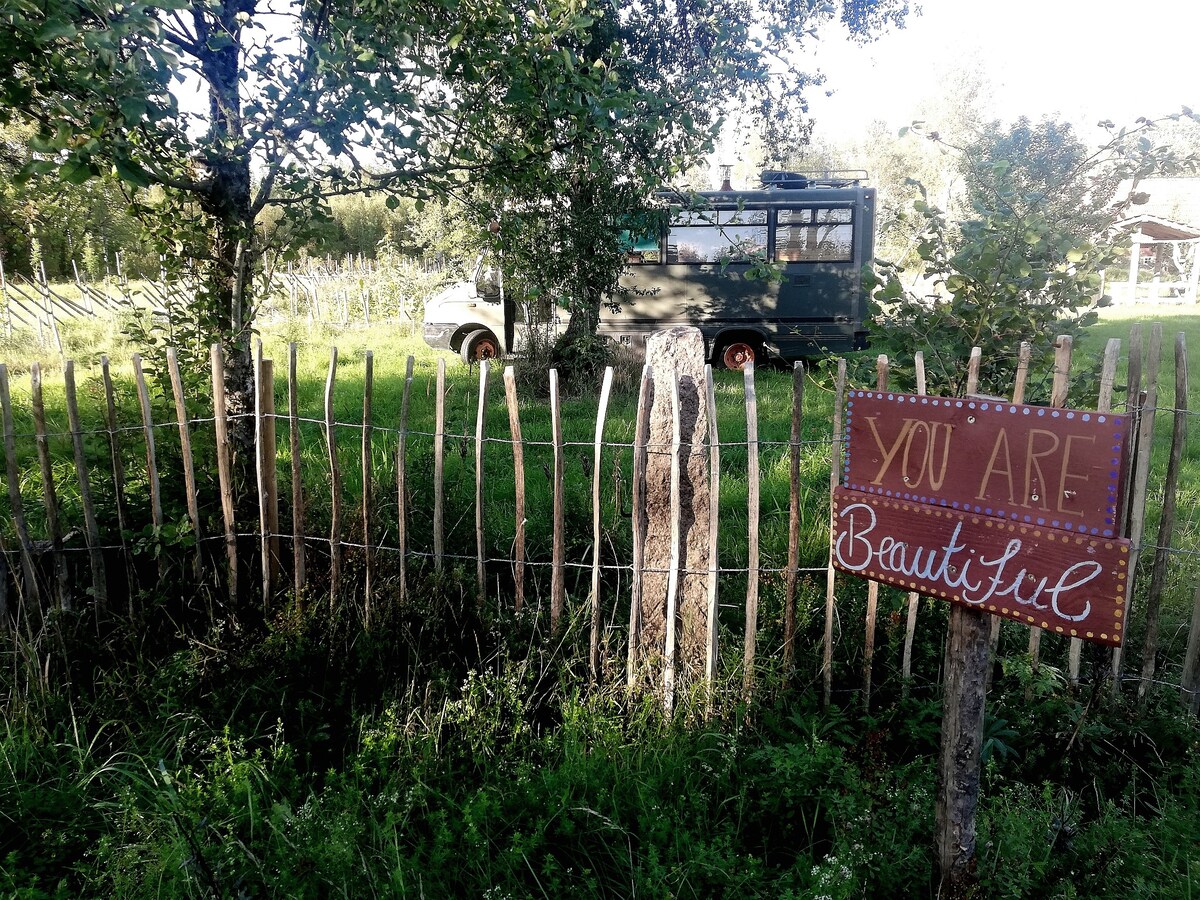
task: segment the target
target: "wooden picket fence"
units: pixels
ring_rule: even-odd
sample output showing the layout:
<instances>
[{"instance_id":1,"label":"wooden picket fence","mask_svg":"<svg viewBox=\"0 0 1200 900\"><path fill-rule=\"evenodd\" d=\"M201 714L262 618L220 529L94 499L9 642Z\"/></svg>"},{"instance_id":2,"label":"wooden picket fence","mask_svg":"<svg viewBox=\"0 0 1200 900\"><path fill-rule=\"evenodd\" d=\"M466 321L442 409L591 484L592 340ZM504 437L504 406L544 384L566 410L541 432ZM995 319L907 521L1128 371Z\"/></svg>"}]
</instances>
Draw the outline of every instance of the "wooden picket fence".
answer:
<instances>
[{"instance_id":1,"label":"wooden picket fence","mask_svg":"<svg viewBox=\"0 0 1200 900\"><path fill-rule=\"evenodd\" d=\"M445 464L448 439L474 443L474 589L479 598L488 597L487 567L505 563L512 572L512 608L518 614L527 603L529 565L550 566L549 629L557 633L565 623L567 567L590 568L588 657L593 678L601 675L602 605L622 598L604 597L606 570L630 575L627 678L634 679L634 650L639 644L638 604L645 568L642 527L649 434L649 367L643 370L632 443L616 444L604 440L613 372L605 371L592 443L590 560L566 560L565 447L558 373L549 372L552 468L551 552L549 562L528 558L525 448L513 368L502 371L510 439L515 498L511 556L501 560L486 551L484 462L487 410L493 372L487 361L478 367L478 402L474 434L447 433L445 358L438 359L434 395L432 510L412 509L407 447L414 360L408 357L396 439L394 541L387 546L371 541L373 518L379 514L372 450L373 354L365 353L361 422L338 422L334 414L339 352L332 347L324 394L323 429L329 490L328 532L312 533L302 470L296 344L287 359L287 410L275 410L275 365L259 351L255 358L254 471L258 504L257 531L239 534L230 421L225 411L226 371L220 347L211 348L214 419L190 418L176 351L166 353L176 421L156 424L141 358L132 357L146 461L150 521L157 532L165 523L155 430L178 429L181 471L165 474L182 479L188 527L195 540L190 562L197 577L217 566L229 596L260 595L268 605L283 593L311 598L314 584L327 586L329 603L359 602L364 626L370 628L380 602L379 553L390 556L388 602L404 602L411 560L426 558L410 546L409 533L417 519L431 523L432 551L427 561L436 573L447 568ZM91 601L112 610L110 566L135 552L127 537L131 522L109 362L101 364L110 466L98 473L87 458L72 361L65 361L63 373L74 469L83 523L81 536L64 534L45 414L41 370L32 367L30 400L47 533L34 541L26 520L7 367L0 365L0 399L10 522L0 532L0 629L10 629L30 607L70 608L81 595L69 585L67 553L87 551ZM1143 361L1141 326L1135 326L1129 346L1125 408L1131 417L1130 493L1119 524L1131 541L1131 570L1144 552L1150 563L1149 581L1137 609L1146 627L1138 694L1162 680L1158 671L1160 607L1169 566L1193 552L1172 545L1177 514L1176 493L1188 421L1186 348L1181 333L1175 342L1175 405L1160 404L1158 379L1163 329L1150 329L1148 357ZM755 371L743 372L747 440L724 444L719 437L711 368L703 385L708 414L709 518L707 681L717 677L717 599L729 573L745 578L745 623L741 663L746 694L753 691L759 622L759 448ZM836 574L831 564L802 567L799 554L805 377L801 363L793 372L789 460L788 557L784 575L782 663L789 670L795 660L797 583L802 574L824 573L826 585L820 675L826 704L832 701L838 593L859 581ZM605 563L601 537L602 453L615 446L632 454L632 559ZM747 556L740 566L719 565L721 450L729 446L747 453ZM1157 540L1144 540L1156 411L1171 411L1172 430ZM343 427L362 430L361 494L352 508L345 502L337 433ZM1197 589L1180 682L1175 683L1194 712L1200 699L1200 593ZM879 609L879 583L868 583L862 650L861 703L870 706ZM681 573L677 526L668 570L668 635L662 658L664 691L670 705L674 680L674 595ZM222 531L206 535L197 494L197 466L217 463ZM820 442L830 450L830 487L838 483L843 438L842 401L847 387L846 362L838 361L833 425ZM111 479L121 544L103 546L92 488L96 477ZM654 451L671 453L672 519L678 523L681 449L677 377L672 392L673 442ZM1113 339L1105 349L1097 409L1112 412L1121 342ZM1051 405L1067 406L1072 347L1070 337L1058 340ZM919 597L908 595L901 668L904 686L911 682ZM291 470L291 498L280 498L277 474L280 428L286 428ZM1022 345L1013 379L1012 402L1024 401L1030 354ZM212 422L215 459L196 459L191 436ZM354 548L361 579L350 592L345 582L346 548ZM1074 685L1080 681L1081 644L1070 641L1067 676ZM328 546L328 570L316 572L306 547L314 542ZM966 394L976 394L981 357L977 349L970 358ZM1035 669L1041 659L1041 630L1028 628L1028 651ZM874 388L887 391L890 373L888 359L880 356ZM351 516L361 517L363 543L349 543L346 537ZM1112 652L1113 690L1122 684L1122 651ZM923 355L915 354L917 392L926 393ZM256 584L244 583L252 540ZM207 542L221 542L224 554L204 554ZM992 626L992 648L1000 639L1001 619ZM1133 614L1134 579L1130 579L1127 610ZM290 563L280 545L291 539ZM280 521L291 521L291 534L281 532Z\"/></svg>"}]
</instances>

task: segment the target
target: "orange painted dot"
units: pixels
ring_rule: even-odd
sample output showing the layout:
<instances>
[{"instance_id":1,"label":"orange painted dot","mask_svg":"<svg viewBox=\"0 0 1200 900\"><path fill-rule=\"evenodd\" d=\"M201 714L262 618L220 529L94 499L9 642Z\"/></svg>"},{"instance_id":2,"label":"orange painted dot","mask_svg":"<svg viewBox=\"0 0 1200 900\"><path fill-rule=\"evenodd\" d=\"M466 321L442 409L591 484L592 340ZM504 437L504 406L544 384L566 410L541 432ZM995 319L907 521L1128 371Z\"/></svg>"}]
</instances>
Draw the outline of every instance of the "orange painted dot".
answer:
<instances>
[{"instance_id":1,"label":"orange painted dot","mask_svg":"<svg viewBox=\"0 0 1200 900\"><path fill-rule=\"evenodd\" d=\"M1071 629L1070 633L1072 636L1076 636L1077 635L1077 631L1075 629Z\"/></svg>"},{"instance_id":2,"label":"orange painted dot","mask_svg":"<svg viewBox=\"0 0 1200 900\"><path fill-rule=\"evenodd\" d=\"M978 524L979 522L979 518L977 517L972 517L971 521L973 525L974 524Z\"/></svg>"},{"instance_id":3,"label":"orange painted dot","mask_svg":"<svg viewBox=\"0 0 1200 900\"><path fill-rule=\"evenodd\" d=\"M1105 549L1111 550L1113 546L1112 542L1106 542L1105 545Z\"/></svg>"},{"instance_id":4,"label":"orange painted dot","mask_svg":"<svg viewBox=\"0 0 1200 900\"><path fill-rule=\"evenodd\" d=\"M1094 637L1094 633L1090 631L1086 632L1086 634L1087 638L1092 638Z\"/></svg>"},{"instance_id":5,"label":"orange painted dot","mask_svg":"<svg viewBox=\"0 0 1200 900\"><path fill-rule=\"evenodd\" d=\"M1034 536L1039 538L1043 535L1042 534L1040 530L1035 530L1034 532Z\"/></svg>"},{"instance_id":6,"label":"orange painted dot","mask_svg":"<svg viewBox=\"0 0 1200 900\"><path fill-rule=\"evenodd\" d=\"M1002 608L1002 612L1006 615L1010 614L1010 610L1007 608Z\"/></svg>"},{"instance_id":7,"label":"orange painted dot","mask_svg":"<svg viewBox=\"0 0 1200 900\"><path fill-rule=\"evenodd\" d=\"M1055 626L1055 631L1058 633L1062 633L1064 629L1060 626Z\"/></svg>"},{"instance_id":8,"label":"orange painted dot","mask_svg":"<svg viewBox=\"0 0 1200 900\"><path fill-rule=\"evenodd\" d=\"M1119 618L1123 615L1123 611L1121 610L1115 610L1114 613L1114 617Z\"/></svg>"},{"instance_id":9,"label":"orange painted dot","mask_svg":"<svg viewBox=\"0 0 1200 900\"><path fill-rule=\"evenodd\" d=\"M1107 640L1109 636L1105 633L1101 633L1100 637L1102 638L1100 639Z\"/></svg>"},{"instance_id":10,"label":"orange painted dot","mask_svg":"<svg viewBox=\"0 0 1200 900\"><path fill-rule=\"evenodd\" d=\"M1041 624L1041 628L1045 629L1049 627L1049 626L1048 622L1044 621Z\"/></svg>"},{"instance_id":11,"label":"orange painted dot","mask_svg":"<svg viewBox=\"0 0 1200 900\"><path fill-rule=\"evenodd\" d=\"M1029 623L1033 623L1035 621L1033 616L1028 616L1026 617Z\"/></svg>"}]
</instances>

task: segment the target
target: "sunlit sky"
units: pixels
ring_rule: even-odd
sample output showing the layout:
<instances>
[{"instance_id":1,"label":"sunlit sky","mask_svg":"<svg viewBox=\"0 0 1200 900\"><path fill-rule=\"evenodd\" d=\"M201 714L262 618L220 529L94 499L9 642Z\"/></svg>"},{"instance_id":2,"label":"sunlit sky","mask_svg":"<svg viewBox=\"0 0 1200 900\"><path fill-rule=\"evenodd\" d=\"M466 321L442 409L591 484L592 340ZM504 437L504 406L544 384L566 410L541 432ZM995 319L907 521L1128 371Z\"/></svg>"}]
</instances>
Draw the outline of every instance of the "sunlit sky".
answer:
<instances>
[{"instance_id":1,"label":"sunlit sky","mask_svg":"<svg viewBox=\"0 0 1200 900\"><path fill-rule=\"evenodd\" d=\"M854 137L870 120L881 119L898 128L912 121L921 102L937 94L939 81L949 69L977 64L991 84L995 118L1053 114L1086 128L1105 118L1124 125L1143 115L1153 117L1177 111L1184 104L1200 111L1200 0L1150 0L1140 3L1109 0L1005 0L996 3L967 0L914 0L921 8L904 29L891 31L869 44L859 46L827 31L810 49L811 64L827 75L827 83L809 96L817 137L831 142Z\"/></svg>"}]
</instances>

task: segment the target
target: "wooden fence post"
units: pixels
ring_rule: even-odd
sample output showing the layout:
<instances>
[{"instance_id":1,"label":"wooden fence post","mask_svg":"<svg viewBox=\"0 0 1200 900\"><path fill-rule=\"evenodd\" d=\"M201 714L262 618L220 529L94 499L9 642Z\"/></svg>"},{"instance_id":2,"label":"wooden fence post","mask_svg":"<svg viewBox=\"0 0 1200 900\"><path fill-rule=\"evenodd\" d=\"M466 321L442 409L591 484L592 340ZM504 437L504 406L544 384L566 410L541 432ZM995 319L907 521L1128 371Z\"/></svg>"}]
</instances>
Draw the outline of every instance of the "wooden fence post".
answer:
<instances>
[{"instance_id":1,"label":"wooden fence post","mask_svg":"<svg viewBox=\"0 0 1200 900\"><path fill-rule=\"evenodd\" d=\"M708 626L705 673L706 687L710 701L713 694L717 675L719 650L718 643L718 580L719 576L718 555L720 480L720 446L712 366L705 365L705 397L708 411L710 484L709 491L708 598Z\"/></svg>"},{"instance_id":2,"label":"wooden fence post","mask_svg":"<svg viewBox=\"0 0 1200 900\"><path fill-rule=\"evenodd\" d=\"M364 583L364 628L371 629L374 603L374 548L372 542L373 487L372 421L373 413L373 351L366 351L365 357L361 447L361 466L362 482L361 515L363 533Z\"/></svg>"},{"instance_id":3,"label":"wooden fence post","mask_svg":"<svg viewBox=\"0 0 1200 900\"><path fill-rule=\"evenodd\" d=\"M631 481L632 525L632 551L631 602L627 664L627 686L633 689L638 676L641 647L641 612L643 595L646 523L646 475L650 416L654 383L651 367L647 363L642 370L637 405Z\"/></svg>"},{"instance_id":4,"label":"wooden fence post","mask_svg":"<svg viewBox=\"0 0 1200 900\"><path fill-rule=\"evenodd\" d=\"M399 599L402 604L406 598L407 586L407 486L406 453L409 412L414 364L414 356L408 355L406 362L406 371L401 406L397 452L396 486L398 506L397 535L399 590Z\"/></svg>"},{"instance_id":5,"label":"wooden fence post","mask_svg":"<svg viewBox=\"0 0 1200 900\"><path fill-rule=\"evenodd\" d=\"M295 342L289 343L288 388L289 440L291 461L293 548L293 585L297 606L300 604L306 581L305 515L302 476L298 403L297 346Z\"/></svg>"},{"instance_id":6,"label":"wooden fence post","mask_svg":"<svg viewBox=\"0 0 1200 900\"><path fill-rule=\"evenodd\" d=\"M32 610L35 614L40 611L40 596L32 558L32 546L28 531L20 489L20 473L17 467L10 393L7 365L0 363L0 407L2 411L3 433L10 511L20 547L23 578L22 613L28 615Z\"/></svg>"},{"instance_id":7,"label":"wooden fence post","mask_svg":"<svg viewBox=\"0 0 1200 900\"><path fill-rule=\"evenodd\" d=\"M123 550L128 562L129 556L129 547L125 533L130 526L125 490L124 466L120 450L119 430L116 413L113 385L110 372L110 362L108 356L101 356L102 379L104 384L106 407L106 424L109 438L117 516ZM132 589L129 595L132 601Z\"/></svg>"},{"instance_id":8,"label":"wooden fence post","mask_svg":"<svg viewBox=\"0 0 1200 900\"><path fill-rule=\"evenodd\" d=\"M525 535L526 513L525 481L522 432L519 417L519 409L514 370L512 366L506 366L503 376L509 421L514 468L515 490L514 580L515 584L515 598L514 610L518 615L523 608L525 589Z\"/></svg>"},{"instance_id":9,"label":"wooden fence post","mask_svg":"<svg viewBox=\"0 0 1200 900\"><path fill-rule=\"evenodd\" d=\"M796 619L796 592L798 576L801 508L800 503L800 459L805 369L802 362L797 361L793 367L791 431L789 445L789 523L788 552L784 607L783 666L785 675L790 675L794 662Z\"/></svg>"},{"instance_id":10,"label":"wooden fence post","mask_svg":"<svg viewBox=\"0 0 1200 900\"><path fill-rule=\"evenodd\" d=\"M260 350L256 383L257 425L257 471L260 502L260 532L264 611L268 611L278 574L278 499L276 469L276 438L274 394L273 360L262 358Z\"/></svg>"},{"instance_id":11,"label":"wooden fence post","mask_svg":"<svg viewBox=\"0 0 1200 900\"><path fill-rule=\"evenodd\" d=\"M1097 402L1097 412L1106 414L1112 412L1112 397L1120 351L1120 339L1113 338L1107 342L1103 358ZM1069 683L1074 686L1078 684L1082 657L1082 640L1077 637L1071 637L1069 645L1068 670ZM1118 534L1115 513L1113 519L1113 533Z\"/></svg>"},{"instance_id":12,"label":"wooden fence post","mask_svg":"<svg viewBox=\"0 0 1200 900\"><path fill-rule=\"evenodd\" d=\"M1030 342L1021 342L1018 353L1018 360L1014 378L1012 401L1015 405L1023 403L1028 377L1032 348ZM991 662L998 648L1003 620L998 616L993 616L990 623L989 644L989 664L986 671L984 690L986 695L990 687L993 670Z\"/></svg>"},{"instance_id":13,"label":"wooden fence post","mask_svg":"<svg viewBox=\"0 0 1200 900\"><path fill-rule=\"evenodd\" d=\"M107 588L106 573L100 543L99 531L92 500L83 442L82 428L77 403L73 360L65 360L64 367L65 394L69 426L72 436L75 465L80 489L81 503L85 526L85 534L93 583L93 595L98 609L104 609L107 605Z\"/></svg>"},{"instance_id":14,"label":"wooden fence post","mask_svg":"<svg viewBox=\"0 0 1200 900\"><path fill-rule=\"evenodd\" d=\"M1163 489L1163 502L1149 588L1147 592L1146 629L1143 651L1143 667L1138 693L1139 700L1143 700L1149 692L1155 672L1159 632L1159 609L1166 579L1171 540L1174 531L1177 501L1176 488L1187 431L1188 403L1187 362L1185 333L1178 332L1175 343L1175 404L1171 445Z\"/></svg>"},{"instance_id":15,"label":"wooden fence post","mask_svg":"<svg viewBox=\"0 0 1200 900\"><path fill-rule=\"evenodd\" d=\"M867 585L868 590L865 621L862 701L864 710L869 711L872 686L872 674L875 644L879 587L879 582L870 579ZM889 361L887 355L881 354L877 357L876 366L877 378L876 389L881 392L886 391L889 374Z\"/></svg>"},{"instance_id":16,"label":"wooden fence post","mask_svg":"<svg viewBox=\"0 0 1200 900\"><path fill-rule=\"evenodd\" d=\"M601 522L601 470L605 419L613 380L613 368L609 365L604 372L597 414L594 443L592 497L593 517L593 559L591 593L591 630L589 646L589 662L591 675L594 681L599 681L601 665L600 652L601 607L600 598L601 550L602 535Z\"/></svg>"},{"instance_id":17,"label":"wooden fence post","mask_svg":"<svg viewBox=\"0 0 1200 900\"><path fill-rule=\"evenodd\" d=\"M434 477L433 546L435 571L442 572L444 549L444 453L445 431L445 358L439 358L437 362L436 380L434 453Z\"/></svg>"},{"instance_id":18,"label":"wooden fence post","mask_svg":"<svg viewBox=\"0 0 1200 900\"><path fill-rule=\"evenodd\" d=\"M552 368L549 372L551 422L552 426L553 462L553 511L551 614L551 632L558 632L565 604L564 496L564 456L558 372Z\"/></svg>"},{"instance_id":19,"label":"wooden fence post","mask_svg":"<svg viewBox=\"0 0 1200 900\"><path fill-rule=\"evenodd\" d=\"M187 510L195 542L193 568L194 577L198 580L202 573L201 532L196 484L190 434L190 427L178 362L176 348L168 348L167 353L167 361L175 406L180 437L181 457L185 486Z\"/></svg>"},{"instance_id":20,"label":"wooden fence post","mask_svg":"<svg viewBox=\"0 0 1200 900\"><path fill-rule=\"evenodd\" d=\"M1198 583L1193 596L1193 606L1181 682L1182 698L1190 714L1194 717L1200 714L1200 583Z\"/></svg>"},{"instance_id":21,"label":"wooden fence post","mask_svg":"<svg viewBox=\"0 0 1200 900\"><path fill-rule=\"evenodd\" d=\"M161 495L161 486L158 471L153 417L151 404L140 355L133 353L132 360L141 412L146 449L147 471L150 493L152 522L155 532L155 543L161 542L161 531L164 524ZM158 553L158 569L160 579L166 575L166 559L163 553Z\"/></svg>"},{"instance_id":22,"label":"wooden fence post","mask_svg":"<svg viewBox=\"0 0 1200 900\"><path fill-rule=\"evenodd\" d=\"M341 543L341 480L336 441L336 424L334 414L334 395L338 354L337 346L333 346L331 351L324 398L325 432L330 473L331 509L330 542L330 612L336 611L341 589L342 548Z\"/></svg>"},{"instance_id":23,"label":"wooden fence post","mask_svg":"<svg viewBox=\"0 0 1200 900\"><path fill-rule=\"evenodd\" d=\"M232 476L232 464L226 407L225 375L222 349L220 344L213 344L210 351L214 405L216 448L228 570L228 588L231 601L236 604L238 596L238 566Z\"/></svg>"},{"instance_id":24,"label":"wooden fence post","mask_svg":"<svg viewBox=\"0 0 1200 900\"><path fill-rule=\"evenodd\" d=\"M1146 376L1146 398L1143 404L1138 428L1136 456L1132 462L1133 479L1130 492L1129 539L1131 543L1127 569L1128 573L1125 612L1125 622L1132 621L1134 589L1145 523L1146 497L1157 405L1157 383L1161 359L1162 325L1156 322L1151 328ZM1123 647L1116 647L1112 653L1113 696L1120 694Z\"/></svg>"},{"instance_id":25,"label":"wooden fence post","mask_svg":"<svg viewBox=\"0 0 1200 900\"><path fill-rule=\"evenodd\" d=\"M477 603L482 604L486 595L486 548L484 528L484 469L483 464L486 427L487 399L490 369L490 360L484 359L479 361L479 387L477 407L475 443L475 518Z\"/></svg>"},{"instance_id":26,"label":"wooden fence post","mask_svg":"<svg viewBox=\"0 0 1200 900\"><path fill-rule=\"evenodd\" d=\"M1056 339L1051 401L1051 407L1066 407L1069 392L1071 359L1072 355L1072 338L1068 335L1059 335ZM1029 642L1028 647L1031 660L1032 673L1036 676L1040 665L1040 641L1043 630L1032 624L1029 628ZM1036 496L1030 499L1037 500Z\"/></svg>"},{"instance_id":27,"label":"wooden fence post","mask_svg":"<svg viewBox=\"0 0 1200 900\"><path fill-rule=\"evenodd\" d=\"M834 512L831 505L830 518L830 543L827 570L822 674L823 678L823 706L829 707L832 697L832 656L835 601L836 570L833 564L833 535L835 531ZM831 462L830 485L831 493L840 481L843 454L843 405L845 397L846 375L846 361L839 358L835 387L831 449Z\"/></svg>"},{"instance_id":28,"label":"wooden fence post","mask_svg":"<svg viewBox=\"0 0 1200 900\"><path fill-rule=\"evenodd\" d=\"M743 369L747 427L748 533L748 562L744 648L743 694L748 701L753 693L755 678L755 664L758 620L759 556L760 480L757 402L753 362L746 364Z\"/></svg>"},{"instance_id":29,"label":"wooden fence post","mask_svg":"<svg viewBox=\"0 0 1200 900\"><path fill-rule=\"evenodd\" d=\"M908 697L912 679L912 651L915 635L919 605L919 593L909 592L907 599L907 610L905 634L902 652L902 697ZM914 370L917 394L925 396L927 388L924 355L922 351L916 351L914 357Z\"/></svg>"},{"instance_id":30,"label":"wooden fence post","mask_svg":"<svg viewBox=\"0 0 1200 900\"><path fill-rule=\"evenodd\" d=\"M63 610L71 610L71 601L68 589L67 574L63 552L62 536L58 513L58 504L48 443L43 396L41 367L38 362L33 362L30 369L31 391L31 400L35 429L35 436L42 482L43 498L55 574L55 595L58 607Z\"/></svg>"}]
</instances>

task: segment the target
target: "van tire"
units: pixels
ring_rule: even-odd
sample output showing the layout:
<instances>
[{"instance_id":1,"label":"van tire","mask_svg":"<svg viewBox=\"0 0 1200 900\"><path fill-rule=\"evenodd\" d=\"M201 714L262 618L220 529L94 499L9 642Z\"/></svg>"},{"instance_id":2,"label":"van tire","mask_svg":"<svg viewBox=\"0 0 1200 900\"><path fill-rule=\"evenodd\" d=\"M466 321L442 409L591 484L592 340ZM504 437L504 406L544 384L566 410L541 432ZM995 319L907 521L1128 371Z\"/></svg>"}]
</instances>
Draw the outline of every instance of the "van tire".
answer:
<instances>
[{"instance_id":1,"label":"van tire","mask_svg":"<svg viewBox=\"0 0 1200 900\"><path fill-rule=\"evenodd\" d=\"M761 342L750 339L733 339L721 347L718 354L721 364L728 370L741 370L748 364L753 364L756 368L761 362L763 355Z\"/></svg>"},{"instance_id":2,"label":"van tire","mask_svg":"<svg viewBox=\"0 0 1200 900\"><path fill-rule=\"evenodd\" d=\"M470 333L463 339L460 349L460 355L464 362L471 365L485 359L495 359L501 355L499 342L489 329L480 329Z\"/></svg>"}]
</instances>

